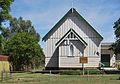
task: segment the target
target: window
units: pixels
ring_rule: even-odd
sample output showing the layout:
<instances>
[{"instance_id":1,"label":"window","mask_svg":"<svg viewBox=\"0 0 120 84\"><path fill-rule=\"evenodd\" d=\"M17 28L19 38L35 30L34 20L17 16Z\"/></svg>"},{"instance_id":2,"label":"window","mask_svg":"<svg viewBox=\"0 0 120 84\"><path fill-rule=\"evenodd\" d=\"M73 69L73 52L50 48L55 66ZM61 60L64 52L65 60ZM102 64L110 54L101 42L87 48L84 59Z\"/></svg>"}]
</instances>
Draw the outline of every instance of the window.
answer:
<instances>
[{"instance_id":1,"label":"window","mask_svg":"<svg viewBox=\"0 0 120 84\"><path fill-rule=\"evenodd\" d=\"M74 49L73 45L70 45L70 56L74 56Z\"/></svg>"}]
</instances>

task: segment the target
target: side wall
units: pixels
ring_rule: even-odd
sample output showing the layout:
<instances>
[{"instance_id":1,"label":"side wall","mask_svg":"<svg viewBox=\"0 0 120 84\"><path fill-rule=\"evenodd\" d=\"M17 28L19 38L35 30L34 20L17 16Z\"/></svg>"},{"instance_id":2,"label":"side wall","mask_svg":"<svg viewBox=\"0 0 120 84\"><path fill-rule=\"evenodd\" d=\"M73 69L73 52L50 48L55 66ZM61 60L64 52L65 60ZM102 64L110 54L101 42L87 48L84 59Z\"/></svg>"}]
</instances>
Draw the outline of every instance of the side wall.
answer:
<instances>
[{"instance_id":1,"label":"side wall","mask_svg":"<svg viewBox=\"0 0 120 84\"><path fill-rule=\"evenodd\" d=\"M2 71L6 71L6 72L10 71L10 69L9 62L7 61L0 61L0 74L1 74ZM0 76L1 76L2 75L0 75Z\"/></svg>"}]
</instances>

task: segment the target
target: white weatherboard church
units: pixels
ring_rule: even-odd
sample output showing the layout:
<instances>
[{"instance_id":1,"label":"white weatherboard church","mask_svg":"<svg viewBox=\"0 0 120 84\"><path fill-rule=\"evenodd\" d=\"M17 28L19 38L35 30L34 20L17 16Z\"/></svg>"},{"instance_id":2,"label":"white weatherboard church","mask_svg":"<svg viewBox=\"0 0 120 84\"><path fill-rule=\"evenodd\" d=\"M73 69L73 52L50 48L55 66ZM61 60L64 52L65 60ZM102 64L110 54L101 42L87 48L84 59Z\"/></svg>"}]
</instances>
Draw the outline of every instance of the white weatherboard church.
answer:
<instances>
[{"instance_id":1,"label":"white weatherboard church","mask_svg":"<svg viewBox=\"0 0 120 84\"><path fill-rule=\"evenodd\" d=\"M111 66L114 64L115 60L115 58L112 51L108 50L108 48L109 46L106 47L107 43L104 47L103 45L103 50L101 48L101 42L103 39L103 38L88 22L73 8L71 8L59 22L43 37L43 39L45 42L45 48L44 52L45 54L45 68L48 69L57 69L74 68L82 68L82 64L80 62L80 57L82 57L83 56L88 58L88 63L84 64L85 67L95 67L95 68L99 67L101 62L102 62L107 66ZM109 51L107 53L103 51ZM104 61L104 57L106 58ZM107 58L107 62L106 60ZM102 53L103 52L103 55Z\"/></svg>"}]
</instances>

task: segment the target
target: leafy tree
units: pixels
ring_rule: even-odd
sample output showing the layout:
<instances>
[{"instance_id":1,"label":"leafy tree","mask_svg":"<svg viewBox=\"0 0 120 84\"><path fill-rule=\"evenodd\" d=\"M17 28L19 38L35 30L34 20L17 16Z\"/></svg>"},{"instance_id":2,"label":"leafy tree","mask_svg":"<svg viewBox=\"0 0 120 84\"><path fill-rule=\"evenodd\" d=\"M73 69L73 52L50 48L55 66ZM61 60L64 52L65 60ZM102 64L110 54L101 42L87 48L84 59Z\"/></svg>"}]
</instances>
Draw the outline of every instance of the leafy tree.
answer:
<instances>
[{"instance_id":1,"label":"leafy tree","mask_svg":"<svg viewBox=\"0 0 120 84\"><path fill-rule=\"evenodd\" d=\"M10 8L11 3L12 5L13 0L0 0L0 27L2 24L1 23L4 21L9 19L10 17L11 19L11 15L9 14Z\"/></svg>"},{"instance_id":2,"label":"leafy tree","mask_svg":"<svg viewBox=\"0 0 120 84\"><path fill-rule=\"evenodd\" d=\"M2 33L0 34L4 37L4 41L7 42L7 41L10 37L14 35L14 33L27 32L31 34L31 35L35 35L37 38L38 43L40 39L40 36L35 30L34 26L32 26L32 22L29 20L23 20L23 18L21 17L17 18L19 19L15 18L11 18L10 22L8 23L10 23L10 27L8 28L2 28ZM5 51L4 52L5 54Z\"/></svg>"},{"instance_id":3,"label":"leafy tree","mask_svg":"<svg viewBox=\"0 0 120 84\"><path fill-rule=\"evenodd\" d=\"M10 56L13 68L13 70L27 70L29 68L38 68L43 60L41 60L43 55L43 53L41 49L39 43L38 45L37 37L35 35L31 35L31 34L27 32L24 32L20 33L15 33L13 36L8 39L6 48L8 53Z\"/></svg>"},{"instance_id":4,"label":"leafy tree","mask_svg":"<svg viewBox=\"0 0 120 84\"><path fill-rule=\"evenodd\" d=\"M9 14L10 8L10 6L14 0L0 0L0 33L1 31L0 36L0 54L6 54L10 56L11 62L12 65L14 70L25 70L29 68L37 68L41 65L40 64L44 62L44 55L40 46L38 43L40 39L40 35L36 32L34 26L32 26L32 22L29 20L23 20L23 18L21 17L17 19L18 18L14 18ZM3 27L2 23L3 23L8 20L9 20L9 23L7 23L11 26L7 28Z\"/></svg>"},{"instance_id":5,"label":"leafy tree","mask_svg":"<svg viewBox=\"0 0 120 84\"><path fill-rule=\"evenodd\" d=\"M13 0L0 0L0 32L4 30L2 29L6 30L4 29L6 28L2 27L2 22L3 22L10 19L11 17L10 13L9 15L10 7L11 3L12 5ZM3 54L4 50L4 46L5 42L4 38L0 33L0 54Z\"/></svg>"},{"instance_id":6,"label":"leafy tree","mask_svg":"<svg viewBox=\"0 0 120 84\"><path fill-rule=\"evenodd\" d=\"M116 54L120 54L120 18L114 23L114 27L113 27L115 31L114 30L115 37L116 35L116 39L115 43L112 44L112 48L111 48L114 52Z\"/></svg>"},{"instance_id":7,"label":"leafy tree","mask_svg":"<svg viewBox=\"0 0 120 84\"><path fill-rule=\"evenodd\" d=\"M18 19L16 18L12 18L10 21L10 28L5 28L2 30L2 34L4 37L6 41L10 36L14 35L14 33L27 32L31 34L32 35L36 35L37 37L38 42L40 40L40 36L35 30L34 26L32 26L32 22L30 20L26 20L26 21L22 19L24 18L20 17Z\"/></svg>"},{"instance_id":8,"label":"leafy tree","mask_svg":"<svg viewBox=\"0 0 120 84\"><path fill-rule=\"evenodd\" d=\"M23 20L21 16L20 18L16 19L18 18L13 18L10 22L10 28L5 29L2 33L2 34L4 37L6 41L6 46L5 51L6 51L5 53L9 55L11 59L11 63L13 67L13 70L25 70L29 68L37 68L43 63L44 59L44 55L42 50L39 44L38 43L40 39L40 35L36 32L34 27L32 26L32 22L29 20Z\"/></svg>"},{"instance_id":9,"label":"leafy tree","mask_svg":"<svg viewBox=\"0 0 120 84\"><path fill-rule=\"evenodd\" d=\"M4 39L2 35L0 35L0 54L2 54L4 49L4 45L5 45Z\"/></svg>"}]
</instances>

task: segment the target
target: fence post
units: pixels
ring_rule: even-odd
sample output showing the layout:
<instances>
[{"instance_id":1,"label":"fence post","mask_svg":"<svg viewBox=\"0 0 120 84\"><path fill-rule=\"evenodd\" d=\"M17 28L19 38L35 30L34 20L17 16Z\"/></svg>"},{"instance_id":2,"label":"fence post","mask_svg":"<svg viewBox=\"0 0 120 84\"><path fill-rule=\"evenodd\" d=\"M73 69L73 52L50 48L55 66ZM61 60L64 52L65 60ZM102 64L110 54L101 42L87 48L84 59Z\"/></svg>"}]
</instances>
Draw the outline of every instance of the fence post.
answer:
<instances>
[{"instance_id":1,"label":"fence post","mask_svg":"<svg viewBox=\"0 0 120 84\"><path fill-rule=\"evenodd\" d=\"M49 77L49 81L51 81L51 71L50 69Z\"/></svg>"},{"instance_id":2,"label":"fence post","mask_svg":"<svg viewBox=\"0 0 120 84\"><path fill-rule=\"evenodd\" d=\"M12 73L10 71L10 79L12 79Z\"/></svg>"},{"instance_id":3,"label":"fence post","mask_svg":"<svg viewBox=\"0 0 120 84\"><path fill-rule=\"evenodd\" d=\"M87 70L88 80L89 82L89 70Z\"/></svg>"},{"instance_id":4,"label":"fence post","mask_svg":"<svg viewBox=\"0 0 120 84\"><path fill-rule=\"evenodd\" d=\"M1 83L3 80L3 71L1 71Z\"/></svg>"}]
</instances>

